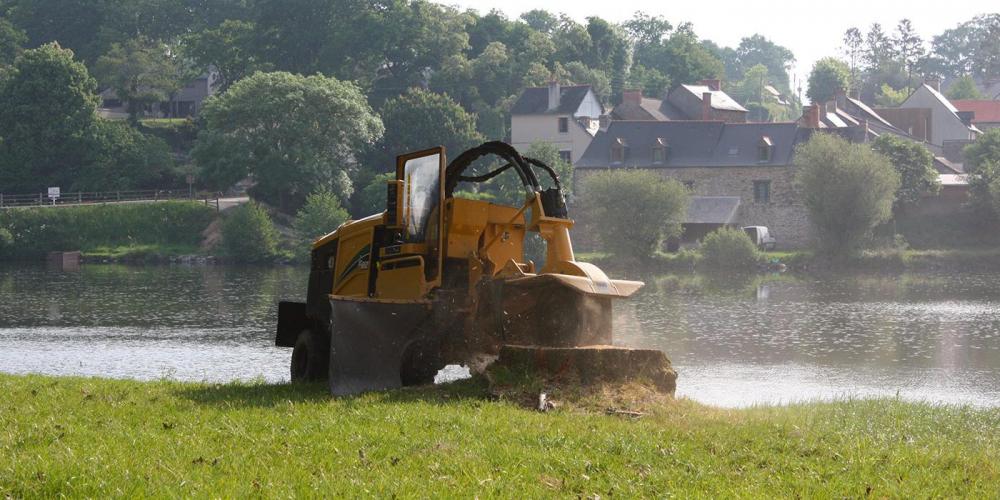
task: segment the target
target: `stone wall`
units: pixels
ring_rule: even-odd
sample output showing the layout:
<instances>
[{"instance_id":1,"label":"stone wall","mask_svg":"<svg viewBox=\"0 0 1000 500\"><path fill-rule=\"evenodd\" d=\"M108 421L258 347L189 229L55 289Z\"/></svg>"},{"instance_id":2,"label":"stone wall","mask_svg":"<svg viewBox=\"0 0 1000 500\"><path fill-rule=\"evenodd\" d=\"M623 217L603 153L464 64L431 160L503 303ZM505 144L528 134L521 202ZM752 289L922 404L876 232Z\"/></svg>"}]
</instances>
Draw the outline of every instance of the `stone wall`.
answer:
<instances>
[{"instance_id":1,"label":"stone wall","mask_svg":"<svg viewBox=\"0 0 1000 500\"><path fill-rule=\"evenodd\" d=\"M692 194L698 196L740 196L741 202L735 221L739 226L758 225L767 226L777 241L778 248L784 249L808 247L812 242L813 234L806 210L794 187L794 166L750 166L744 167L662 168L649 169L666 178L671 178L682 182L693 181ZM587 176L602 171L602 169L581 169L575 169L574 190L578 203L586 195L581 188ZM769 203L758 203L754 201L753 181L771 180ZM579 208L571 215L581 223L574 231L574 240L589 244L593 239L585 233L585 215Z\"/></svg>"}]
</instances>

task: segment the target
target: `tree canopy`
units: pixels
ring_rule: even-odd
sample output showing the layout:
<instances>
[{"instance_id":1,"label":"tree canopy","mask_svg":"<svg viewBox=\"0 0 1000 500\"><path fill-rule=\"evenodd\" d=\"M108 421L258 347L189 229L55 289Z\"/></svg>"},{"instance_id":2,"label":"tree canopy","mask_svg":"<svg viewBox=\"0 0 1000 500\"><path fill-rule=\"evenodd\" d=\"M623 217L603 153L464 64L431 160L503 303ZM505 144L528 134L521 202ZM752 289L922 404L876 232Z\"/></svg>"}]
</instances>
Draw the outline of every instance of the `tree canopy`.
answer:
<instances>
[{"instance_id":1,"label":"tree canopy","mask_svg":"<svg viewBox=\"0 0 1000 500\"><path fill-rule=\"evenodd\" d=\"M850 74L850 68L844 62L832 57L828 57L818 60L815 64L809 76L807 96L814 104L831 100L839 90L845 91L849 88Z\"/></svg>"},{"instance_id":2,"label":"tree canopy","mask_svg":"<svg viewBox=\"0 0 1000 500\"><path fill-rule=\"evenodd\" d=\"M252 192L257 196L285 207L290 203L301 204L307 195L321 187L328 187L340 199L347 200L353 190L349 174L357 168L356 157L382 136L383 126L355 85L319 75L306 77L283 72L255 74L235 84L223 95L209 99L202 112L205 125L197 140L193 155L206 178L217 186L225 188L249 175L255 182Z\"/></svg>"},{"instance_id":3,"label":"tree canopy","mask_svg":"<svg viewBox=\"0 0 1000 500\"><path fill-rule=\"evenodd\" d=\"M938 173L933 164L934 159L929 150L922 144L890 134L884 134L872 143L872 149L886 157L900 176L900 186L896 193L894 206L897 210L916 203L924 194L936 194L940 189L940 183L938 179Z\"/></svg>"},{"instance_id":4,"label":"tree canopy","mask_svg":"<svg viewBox=\"0 0 1000 500\"><path fill-rule=\"evenodd\" d=\"M859 249L872 229L890 219L895 195L900 185L900 176L886 157L875 152L865 144L853 144L838 136L817 132L805 143L796 148L794 162L798 168L795 180L818 237L819 250L835 257L846 257Z\"/></svg>"}]
</instances>

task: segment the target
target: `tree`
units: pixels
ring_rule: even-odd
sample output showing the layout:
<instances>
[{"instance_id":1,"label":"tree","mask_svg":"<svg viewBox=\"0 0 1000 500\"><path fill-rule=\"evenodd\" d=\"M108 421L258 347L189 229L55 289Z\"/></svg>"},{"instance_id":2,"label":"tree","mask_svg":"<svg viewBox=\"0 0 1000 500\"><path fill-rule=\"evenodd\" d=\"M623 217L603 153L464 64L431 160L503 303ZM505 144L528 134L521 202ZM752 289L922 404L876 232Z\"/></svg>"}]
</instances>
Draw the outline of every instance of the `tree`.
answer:
<instances>
[{"instance_id":1,"label":"tree","mask_svg":"<svg viewBox=\"0 0 1000 500\"><path fill-rule=\"evenodd\" d=\"M178 59L165 44L140 37L118 44L113 44L109 52L97 59L95 70L101 82L115 91L117 98L125 102L130 121L137 122L138 116L146 106L152 105L168 100L181 86L184 73Z\"/></svg>"},{"instance_id":2,"label":"tree","mask_svg":"<svg viewBox=\"0 0 1000 500\"><path fill-rule=\"evenodd\" d=\"M795 62L795 57L791 50L776 44L758 33L752 36L743 38L736 50L736 61L741 75L758 65L764 66L771 78L771 83L783 92L790 93L790 84L788 72L789 67Z\"/></svg>"},{"instance_id":3,"label":"tree","mask_svg":"<svg viewBox=\"0 0 1000 500\"><path fill-rule=\"evenodd\" d=\"M252 201L231 210L222 221L221 229L223 249L227 257L239 262L262 262L274 258L278 253L279 234L266 210L256 202Z\"/></svg>"},{"instance_id":4,"label":"tree","mask_svg":"<svg viewBox=\"0 0 1000 500\"><path fill-rule=\"evenodd\" d=\"M475 118L448 96L418 89L411 89L405 93L387 101L380 111L385 128L385 134L379 145L379 149L383 156L381 165L395 165L394 158L398 155L439 145L445 146L449 154L454 156L482 141L482 136L477 132Z\"/></svg>"},{"instance_id":5,"label":"tree","mask_svg":"<svg viewBox=\"0 0 1000 500\"><path fill-rule=\"evenodd\" d=\"M864 40L860 30L855 27L851 27L845 33L843 38L844 48L844 52L849 61L851 78L850 81L852 90L859 88L859 69L862 58Z\"/></svg>"},{"instance_id":6,"label":"tree","mask_svg":"<svg viewBox=\"0 0 1000 500\"><path fill-rule=\"evenodd\" d=\"M10 23L10 21L4 18L0 18L0 68L12 64L16 56L27 41L27 37L25 33Z\"/></svg>"},{"instance_id":7,"label":"tree","mask_svg":"<svg viewBox=\"0 0 1000 500\"><path fill-rule=\"evenodd\" d=\"M255 74L235 84L224 95L208 99L201 113L205 125L196 142L193 155L208 181L219 188L225 188L250 175L255 182L250 194L263 199L275 200L283 210L291 200L304 201L306 195L321 187L328 187L341 199L348 199L352 190L350 177L360 152L381 137L384 127L355 85L319 75L306 77L282 72Z\"/></svg>"},{"instance_id":8,"label":"tree","mask_svg":"<svg viewBox=\"0 0 1000 500\"><path fill-rule=\"evenodd\" d=\"M706 265L709 270L752 270L760 259L761 254L755 243L745 231L738 228L724 226L706 235L699 250L703 258L702 262Z\"/></svg>"},{"instance_id":9,"label":"tree","mask_svg":"<svg viewBox=\"0 0 1000 500\"><path fill-rule=\"evenodd\" d=\"M121 121L111 121L98 119L91 129L89 136L90 147L83 154L81 162L68 187L71 191L98 191L123 190L141 188L159 188L173 165L173 160L168 146L162 139L147 135Z\"/></svg>"},{"instance_id":10,"label":"tree","mask_svg":"<svg viewBox=\"0 0 1000 500\"><path fill-rule=\"evenodd\" d=\"M970 200L979 214L995 219L1000 213L1000 204L996 204L998 189L1000 185L1000 129L990 129L978 137L975 142L967 146L963 152L965 159L965 168L969 175Z\"/></svg>"},{"instance_id":11,"label":"tree","mask_svg":"<svg viewBox=\"0 0 1000 500\"><path fill-rule=\"evenodd\" d=\"M887 61L893 59L894 53L894 45L892 40L884 31L880 23L873 23L870 27L865 39L866 46L864 56L868 71L879 71Z\"/></svg>"},{"instance_id":12,"label":"tree","mask_svg":"<svg viewBox=\"0 0 1000 500\"><path fill-rule=\"evenodd\" d=\"M4 102L4 110L0 115L0 183L5 191L32 191L49 186L67 185L72 178L72 172L79 166L81 153L90 149L89 136L96 120L96 83L81 63L74 61L72 52L54 43L21 52L7 77L0 82L0 102Z\"/></svg>"},{"instance_id":13,"label":"tree","mask_svg":"<svg viewBox=\"0 0 1000 500\"><path fill-rule=\"evenodd\" d=\"M914 28L910 20L904 18L899 23L897 27L897 33L893 41L895 45L895 51L899 56L900 60L900 64L906 72L907 78L907 89L911 86L911 82L914 68L920 59L924 56L925 52L923 41Z\"/></svg>"},{"instance_id":14,"label":"tree","mask_svg":"<svg viewBox=\"0 0 1000 500\"><path fill-rule=\"evenodd\" d=\"M258 71L267 71L273 66L268 62L260 60L255 47L257 32L255 23L236 20L227 20L217 27L192 34L185 37L183 46L185 54L194 60L199 68L207 68L214 66L219 71L219 78L216 84L219 91L224 92L234 83Z\"/></svg>"},{"instance_id":15,"label":"tree","mask_svg":"<svg viewBox=\"0 0 1000 500\"><path fill-rule=\"evenodd\" d=\"M386 209L387 197L387 182L396 179L396 175L394 171L377 174L363 189L359 190L355 197L354 212L356 218L361 218L384 211Z\"/></svg>"},{"instance_id":16,"label":"tree","mask_svg":"<svg viewBox=\"0 0 1000 500\"><path fill-rule=\"evenodd\" d=\"M687 207L689 199L688 190L676 180L665 180L655 173L643 170L614 169L592 173L584 180L581 198L589 225L593 227L603 245L603 249L620 256L643 260L647 259L655 253L663 239L680 234L680 223Z\"/></svg>"},{"instance_id":17,"label":"tree","mask_svg":"<svg viewBox=\"0 0 1000 500\"><path fill-rule=\"evenodd\" d=\"M724 74L725 68L722 62L710 50L700 43L690 24L683 24L674 31L666 40L646 47L643 52L635 52L635 63L649 69L656 69L674 85L697 82L703 79L716 78Z\"/></svg>"},{"instance_id":18,"label":"tree","mask_svg":"<svg viewBox=\"0 0 1000 500\"><path fill-rule=\"evenodd\" d=\"M932 39L932 49L931 66L934 71L945 77L957 77L965 75L976 77L986 77L1000 73L1000 67L994 63L1000 62L1000 14L994 13L976 17L942 33Z\"/></svg>"},{"instance_id":19,"label":"tree","mask_svg":"<svg viewBox=\"0 0 1000 500\"><path fill-rule=\"evenodd\" d=\"M301 255L307 257L311 248L313 241L335 230L349 218L349 214L341 205L335 194L326 187L322 187L308 196L304 205L297 213L293 225L299 240L301 249Z\"/></svg>"},{"instance_id":20,"label":"tree","mask_svg":"<svg viewBox=\"0 0 1000 500\"><path fill-rule=\"evenodd\" d=\"M801 193L811 221L817 232L820 251L834 257L846 257L858 250L871 230L891 217L894 197L900 185L899 175L886 157L874 152L867 145L850 143L836 135L817 132L805 143L796 148L794 162L799 170L794 179Z\"/></svg>"},{"instance_id":21,"label":"tree","mask_svg":"<svg viewBox=\"0 0 1000 500\"><path fill-rule=\"evenodd\" d=\"M978 100L984 98L977 86L974 79L970 76L964 75L957 80L948 90L947 95L948 99L953 100Z\"/></svg>"},{"instance_id":22,"label":"tree","mask_svg":"<svg viewBox=\"0 0 1000 500\"><path fill-rule=\"evenodd\" d=\"M846 64L838 59L831 57L827 57L819 60L815 63L808 80L807 96L813 103L822 103L832 99L838 91L849 89L850 70Z\"/></svg>"},{"instance_id":23,"label":"tree","mask_svg":"<svg viewBox=\"0 0 1000 500\"><path fill-rule=\"evenodd\" d=\"M915 204L924 194L935 194L941 189L937 171L933 165L933 156L927 148L922 144L889 134L884 134L874 141L872 148L875 152L880 153L888 159L900 177L900 185L896 193L894 209L896 213L907 206Z\"/></svg>"},{"instance_id":24,"label":"tree","mask_svg":"<svg viewBox=\"0 0 1000 500\"><path fill-rule=\"evenodd\" d=\"M898 107L909 97L909 93L907 89L900 90L896 90L886 83L883 83L875 100L876 104L885 107Z\"/></svg>"},{"instance_id":25,"label":"tree","mask_svg":"<svg viewBox=\"0 0 1000 500\"><path fill-rule=\"evenodd\" d=\"M559 24L559 19L551 13L542 9L534 9L521 14L520 19L526 23L530 27L534 30L543 33L552 33Z\"/></svg>"}]
</instances>

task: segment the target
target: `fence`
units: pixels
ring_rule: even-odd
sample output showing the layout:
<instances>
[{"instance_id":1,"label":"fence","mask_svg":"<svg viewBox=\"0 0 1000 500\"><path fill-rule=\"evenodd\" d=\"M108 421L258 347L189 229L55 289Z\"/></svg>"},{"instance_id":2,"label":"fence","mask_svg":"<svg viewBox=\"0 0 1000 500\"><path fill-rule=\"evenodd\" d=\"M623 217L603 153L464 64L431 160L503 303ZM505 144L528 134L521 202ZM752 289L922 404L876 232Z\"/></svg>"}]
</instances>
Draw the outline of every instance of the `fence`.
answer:
<instances>
[{"instance_id":1,"label":"fence","mask_svg":"<svg viewBox=\"0 0 1000 500\"><path fill-rule=\"evenodd\" d=\"M187 190L132 190L130 191L83 192L75 192L61 193L57 199L49 199L47 193L29 194L8 194L0 193L0 208L38 206L58 206L113 203L126 202L149 202L173 200L193 200L203 201L207 205L213 205L219 210L219 193L192 193Z\"/></svg>"}]
</instances>

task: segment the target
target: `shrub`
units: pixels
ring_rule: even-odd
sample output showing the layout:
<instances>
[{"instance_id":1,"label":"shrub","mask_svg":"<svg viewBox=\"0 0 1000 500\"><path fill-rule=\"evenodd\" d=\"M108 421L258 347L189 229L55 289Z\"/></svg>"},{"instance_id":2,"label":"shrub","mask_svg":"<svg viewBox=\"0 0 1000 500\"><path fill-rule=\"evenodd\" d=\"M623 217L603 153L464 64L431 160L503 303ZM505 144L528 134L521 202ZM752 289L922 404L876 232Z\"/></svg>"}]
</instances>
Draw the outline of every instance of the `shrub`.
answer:
<instances>
[{"instance_id":1,"label":"shrub","mask_svg":"<svg viewBox=\"0 0 1000 500\"><path fill-rule=\"evenodd\" d=\"M801 193L811 221L819 236L819 250L833 257L846 257L857 252L873 228L890 218L895 195L900 185L900 177L886 157L872 151L867 145L849 143L840 137L818 132L808 142L797 147L794 162L800 169L796 176L796 183Z\"/></svg>"},{"instance_id":2,"label":"shrub","mask_svg":"<svg viewBox=\"0 0 1000 500\"><path fill-rule=\"evenodd\" d=\"M294 227L301 247L304 251L304 255L308 255L312 242L318 238L334 230L350 217L342 206L334 193L328 189L322 188L308 196L305 204L297 213L294 223Z\"/></svg>"},{"instance_id":3,"label":"shrub","mask_svg":"<svg viewBox=\"0 0 1000 500\"><path fill-rule=\"evenodd\" d=\"M702 263L709 269L749 269L755 266L760 258L760 252L750 237L743 231L737 228L723 227L707 235L704 239L700 248L700 252L702 256Z\"/></svg>"},{"instance_id":4,"label":"shrub","mask_svg":"<svg viewBox=\"0 0 1000 500\"><path fill-rule=\"evenodd\" d=\"M65 207L41 207L0 210L0 228L5 228L11 234L13 243L4 254L7 258L38 258L49 251L86 250L101 246L160 244L195 245L201 243L201 234L214 218L214 210L200 203L184 201L172 201L143 204L102 205Z\"/></svg>"},{"instance_id":5,"label":"shrub","mask_svg":"<svg viewBox=\"0 0 1000 500\"><path fill-rule=\"evenodd\" d=\"M586 219L603 245L603 249L617 255L646 260L655 253L664 238L680 234L680 223L688 203L688 193L682 184L674 180L664 180L655 173L641 170L608 170L588 176L585 180L580 198L584 205Z\"/></svg>"},{"instance_id":6,"label":"shrub","mask_svg":"<svg viewBox=\"0 0 1000 500\"><path fill-rule=\"evenodd\" d=\"M234 209L223 221L221 226L223 248L226 256L240 262L259 262L271 259L277 254L279 235L270 217L265 209L255 202L251 202Z\"/></svg>"}]
</instances>

